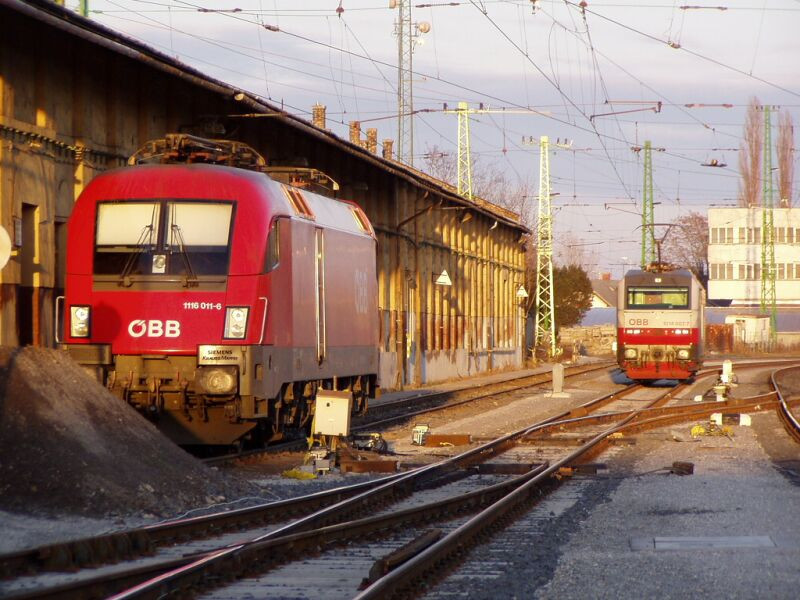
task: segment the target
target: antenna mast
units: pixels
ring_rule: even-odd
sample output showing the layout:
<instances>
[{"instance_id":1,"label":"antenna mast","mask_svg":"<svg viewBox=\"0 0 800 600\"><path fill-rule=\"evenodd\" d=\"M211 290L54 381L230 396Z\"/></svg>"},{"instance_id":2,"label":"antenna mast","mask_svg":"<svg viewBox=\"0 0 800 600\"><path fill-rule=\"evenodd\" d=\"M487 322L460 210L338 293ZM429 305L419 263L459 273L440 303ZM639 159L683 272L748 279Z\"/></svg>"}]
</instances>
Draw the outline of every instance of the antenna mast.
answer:
<instances>
[{"instance_id":1,"label":"antenna mast","mask_svg":"<svg viewBox=\"0 0 800 600\"><path fill-rule=\"evenodd\" d=\"M398 84L397 88L398 108L398 120L397 155L399 160L413 167L413 147L414 143L413 128L413 101L412 78L413 74L412 61L413 50L416 43L422 44L423 40L419 38L420 34L428 33L431 27L429 22L412 23L410 0L390 0L390 8L398 7L398 20L395 24L395 33L398 38Z\"/></svg>"}]
</instances>

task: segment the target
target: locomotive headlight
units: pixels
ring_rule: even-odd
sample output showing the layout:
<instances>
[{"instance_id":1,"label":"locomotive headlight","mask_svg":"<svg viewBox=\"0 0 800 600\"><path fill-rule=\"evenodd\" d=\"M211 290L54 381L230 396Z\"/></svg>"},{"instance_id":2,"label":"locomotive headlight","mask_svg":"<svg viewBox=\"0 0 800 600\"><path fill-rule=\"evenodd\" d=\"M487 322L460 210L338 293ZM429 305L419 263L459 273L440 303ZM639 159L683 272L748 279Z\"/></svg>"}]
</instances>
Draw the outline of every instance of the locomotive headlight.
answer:
<instances>
[{"instance_id":1,"label":"locomotive headlight","mask_svg":"<svg viewBox=\"0 0 800 600\"><path fill-rule=\"evenodd\" d=\"M91 311L90 306L70 306L70 333L72 337L84 338L89 336L89 327Z\"/></svg>"},{"instance_id":2,"label":"locomotive headlight","mask_svg":"<svg viewBox=\"0 0 800 600\"><path fill-rule=\"evenodd\" d=\"M236 391L238 374L236 366L202 366L198 368L195 383L198 391L209 394L228 394Z\"/></svg>"},{"instance_id":3,"label":"locomotive headlight","mask_svg":"<svg viewBox=\"0 0 800 600\"><path fill-rule=\"evenodd\" d=\"M680 360L688 360L690 357L690 351L687 349L679 349L677 352L677 358Z\"/></svg>"},{"instance_id":4,"label":"locomotive headlight","mask_svg":"<svg viewBox=\"0 0 800 600\"><path fill-rule=\"evenodd\" d=\"M247 323L249 311L249 307L228 307L226 311L226 315L224 333L224 338L229 339L244 339L247 329Z\"/></svg>"},{"instance_id":5,"label":"locomotive headlight","mask_svg":"<svg viewBox=\"0 0 800 600\"><path fill-rule=\"evenodd\" d=\"M634 348L626 348L624 352L624 357L627 359L635 359L637 356L637 350Z\"/></svg>"}]
</instances>

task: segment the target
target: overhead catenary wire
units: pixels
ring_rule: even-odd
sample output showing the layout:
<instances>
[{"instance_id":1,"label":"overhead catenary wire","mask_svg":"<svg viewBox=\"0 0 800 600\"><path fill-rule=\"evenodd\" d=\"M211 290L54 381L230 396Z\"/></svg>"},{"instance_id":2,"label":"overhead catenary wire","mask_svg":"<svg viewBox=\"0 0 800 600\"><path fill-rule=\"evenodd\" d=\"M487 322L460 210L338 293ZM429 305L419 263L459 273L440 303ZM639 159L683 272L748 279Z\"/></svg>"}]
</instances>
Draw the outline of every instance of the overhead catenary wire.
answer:
<instances>
[{"instance_id":1,"label":"overhead catenary wire","mask_svg":"<svg viewBox=\"0 0 800 600\"><path fill-rule=\"evenodd\" d=\"M564 0L564 2L573 6L578 9L588 12L598 17L619 27L656 42L666 45L695 57L744 76L751 78L764 84L789 94L793 96L800 97L800 93L789 89L770 81L752 74L713 58L681 46L670 46L669 41L647 33L597 12L585 6L581 6L570 0Z\"/></svg>"},{"instance_id":2,"label":"overhead catenary wire","mask_svg":"<svg viewBox=\"0 0 800 600\"><path fill-rule=\"evenodd\" d=\"M470 86L462 84L424 72L414 70L413 74L440 82L445 84L477 95L483 98L494 100L519 108L525 109L530 108L509 100L501 98L491 93L481 91ZM354 52L339 48L318 40L280 28L267 26L268 30L287 35L313 44L331 48L339 52L350 53L357 57L367 60L371 60L380 65L395 69L396 65L377 59L372 59ZM625 142L625 140L606 135L599 134L596 129L586 128L572 122L549 115L542 115L546 118L604 138L609 140ZM247 22L252 22L237 14L223 13L222 16ZM185 0L175 0L183 4L194 7L198 6Z\"/></svg>"},{"instance_id":3,"label":"overhead catenary wire","mask_svg":"<svg viewBox=\"0 0 800 600\"><path fill-rule=\"evenodd\" d=\"M690 156L686 156L686 152L682 151L682 149L676 148L670 148L667 150L671 151L675 150L678 154L684 154L684 156L674 157L682 162L691 161L691 163L696 163L698 162L696 158ZM602 158L598 155L599 147L595 151L595 156L591 156L591 152L587 158L582 157L578 157L578 161L582 164L586 163L588 159L588 161L595 165L598 164L597 160ZM631 165L632 163L628 161L621 160L619 156L615 154L613 160L619 165ZM377 89L373 90L377 93L379 90L381 94L385 94L385 90L379 85L375 86L369 86ZM370 93L359 93L359 99L363 101L363 99L373 95ZM705 175L719 178L724 175L721 173L708 173ZM619 136L613 135L615 136L607 136L603 139L619 141ZM510 144L509 152L521 151L514 148L515 143ZM561 119L561 121L570 126L575 126L567 119ZM379 72L382 72L380 65L377 65L370 59L372 63ZM684 165L680 165L680 170L683 172L691 172L691 170L686 170ZM579 189L577 195L581 196L585 198L588 196L580 190ZM337 73L334 78L338 80L342 80L341 73ZM360 106L359 113L365 113L365 106ZM299 113L306 114L309 112L302 109L297 109ZM350 94L348 93L342 96L349 101ZM605 131L601 128L598 135L605 135ZM711 127L717 128L720 126L715 123L711 123ZM675 171L672 167L672 165L663 168L665 170L669 169ZM729 174L727 177L730 179L734 178L736 176L733 174ZM440 82L446 85L450 85L453 83L444 81ZM585 59L581 57L581 65L585 64ZM393 66L387 63L385 68L393 68ZM480 90L475 90L474 94L478 94L482 93ZM348 110L352 108L352 103L346 106ZM280 78L278 78L276 85L281 85ZM296 86L292 89L302 89L301 86ZM627 123L627 121L620 119L620 123ZM689 194L690 192L688 187L686 187L686 193ZM509 137L510 142L515 140L513 137ZM352 59L355 57L353 53L349 55ZM345 48L351 51L356 49L351 47L352 48ZM355 95L355 91L349 86L351 90L347 90L348 92L352 90ZM441 139L443 137L439 131L438 133ZM586 87L582 89L593 89L590 87ZM586 103L580 102L582 107ZM344 115L349 114L343 111L342 114ZM263 68L264 62L259 65ZM584 128L583 131L589 131ZM347 83L352 83L352 76L351 81ZM581 96L580 100L584 100ZM607 167L605 171L609 171ZM341 49L336 51L341 52ZM497 95L503 95L501 94L494 94ZM627 142L625 146L628 146ZM363 52L367 55L368 53ZM525 61L524 57L522 60ZM351 73L354 75L356 73ZM295 81L291 83L296 83ZM221 45L224 46L224 43ZM330 91L330 88L327 89ZM610 172L608 173L610 176ZM625 171L622 172L625 173Z\"/></svg>"},{"instance_id":4,"label":"overhead catenary wire","mask_svg":"<svg viewBox=\"0 0 800 600\"><path fill-rule=\"evenodd\" d=\"M573 123L571 123L562 119L558 119L557 117L548 117L555 120L584 131L591 131L581 127ZM594 131L595 134L607 139L611 139L617 141L623 141L624 144L626 140L620 140L613 136L608 136L598 132ZM446 80L441 80L448 85L459 85ZM388 63L382 63L386 66L392 68L395 66ZM315 43L319 43L325 45L324 43L314 40L308 40ZM372 60L368 56L367 59L374 63L379 61ZM478 90L471 90L475 93L482 93ZM305 36L300 36L301 38L306 39ZM338 51L342 51L342 49L336 48ZM517 104L513 104L516 106L521 106ZM307 114L308 110L303 112ZM440 138L442 133L439 132ZM686 159L694 161L694 159L690 159ZM235 17L237 15L231 15ZM471 89L470 87L465 89ZM432 78L436 79L435 77Z\"/></svg>"},{"instance_id":5,"label":"overhead catenary wire","mask_svg":"<svg viewBox=\"0 0 800 600\"><path fill-rule=\"evenodd\" d=\"M484 16L517 51L526 56L527 61L544 77L546 81L558 91L567 102L575 108L580 114L586 118L604 150L608 158L610 164L624 190L630 195L628 188L618 171L615 164L610 155L603 139L593 122L588 117L583 110L575 104L551 78L527 55L524 52L514 40L489 16L487 12L476 4L475 0L470 0L475 8L484 15ZM576 124L571 125L576 126Z\"/></svg>"}]
</instances>

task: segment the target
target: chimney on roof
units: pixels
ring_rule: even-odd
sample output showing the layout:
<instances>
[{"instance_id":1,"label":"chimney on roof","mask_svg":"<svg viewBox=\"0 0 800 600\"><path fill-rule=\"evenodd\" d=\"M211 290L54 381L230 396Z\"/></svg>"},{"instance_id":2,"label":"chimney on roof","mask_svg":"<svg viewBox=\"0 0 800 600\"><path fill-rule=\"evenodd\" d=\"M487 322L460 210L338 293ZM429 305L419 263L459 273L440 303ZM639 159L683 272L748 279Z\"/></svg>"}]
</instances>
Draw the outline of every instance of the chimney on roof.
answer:
<instances>
[{"instance_id":1,"label":"chimney on roof","mask_svg":"<svg viewBox=\"0 0 800 600\"><path fill-rule=\"evenodd\" d=\"M600 279L604 281L610 281L611 279L611 273L609 272L602 272L598 275L600 275Z\"/></svg>"},{"instance_id":2,"label":"chimney on roof","mask_svg":"<svg viewBox=\"0 0 800 600\"><path fill-rule=\"evenodd\" d=\"M393 139L384 139L382 143L382 157L391 161L393 153Z\"/></svg>"},{"instance_id":3,"label":"chimney on roof","mask_svg":"<svg viewBox=\"0 0 800 600\"><path fill-rule=\"evenodd\" d=\"M368 128L366 132L366 148L369 152L373 154L377 152L377 133L378 133L376 128Z\"/></svg>"},{"instance_id":4,"label":"chimney on roof","mask_svg":"<svg viewBox=\"0 0 800 600\"><path fill-rule=\"evenodd\" d=\"M326 129L326 106L318 103L312 106L312 124L316 127L320 129Z\"/></svg>"},{"instance_id":5,"label":"chimney on roof","mask_svg":"<svg viewBox=\"0 0 800 600\"><path fill-rule=\"evenodd\" d=\"M349 125L349 138L350 142L354 144L361 145L361 123L358 121L351 121Z\"/></svg>"}]
</instances>

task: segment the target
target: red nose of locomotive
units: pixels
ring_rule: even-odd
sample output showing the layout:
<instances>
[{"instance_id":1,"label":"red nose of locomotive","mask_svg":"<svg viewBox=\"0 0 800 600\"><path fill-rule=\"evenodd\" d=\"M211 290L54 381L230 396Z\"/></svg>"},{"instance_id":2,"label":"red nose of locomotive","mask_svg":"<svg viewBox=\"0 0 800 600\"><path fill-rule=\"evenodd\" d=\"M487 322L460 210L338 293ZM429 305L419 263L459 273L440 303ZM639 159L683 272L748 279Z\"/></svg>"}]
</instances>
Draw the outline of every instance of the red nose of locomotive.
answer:
<instances>
[{"instance_id":1,"label":"red nose of locomotive","mask_svg":"<svg viewBox=\"0 0 800 600\"><path fill-rule=\"evenodd\" d=\"M199 344L220 343L233 340L232 335L240 334L241 330L228 331L229 337L225 338L226 312L230 322L232 310L226 310L225 293L211 293L199 294L194 298L183 292L156 294L144 292L109 292L94 294L94 305L90 307L90 324L89 339L95 343L111 344L113 354L163 353L194 353ZM234 314L239 322L244 307L236 307L240 310Z\"/></svg>"}]
</instances>

